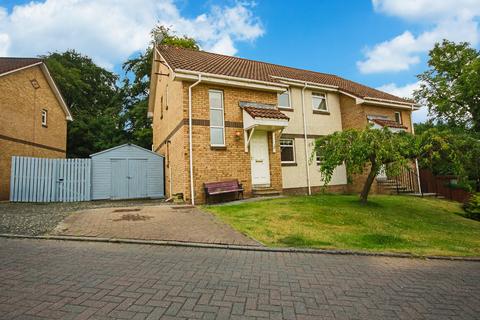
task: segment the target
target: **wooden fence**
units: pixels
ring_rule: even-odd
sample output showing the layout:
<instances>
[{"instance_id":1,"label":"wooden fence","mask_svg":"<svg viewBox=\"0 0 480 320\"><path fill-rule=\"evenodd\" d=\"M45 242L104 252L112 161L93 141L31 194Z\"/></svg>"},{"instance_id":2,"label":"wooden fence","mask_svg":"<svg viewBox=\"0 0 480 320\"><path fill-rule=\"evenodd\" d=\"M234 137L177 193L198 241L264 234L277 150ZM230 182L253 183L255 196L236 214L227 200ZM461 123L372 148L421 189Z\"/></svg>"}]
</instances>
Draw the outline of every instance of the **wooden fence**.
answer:
<instances>
[{"instance_id":1,"label":"wooden fence","mask_svg":"<svg viewBox=\"0 0 480 320\"><path fill-rule=\"evenodd\" d=\"M91 159L52 159L42 158L20 157L12 156L10 191L10 201L15 202L65 202L88 201L91 199Z\"/></svg>"},{"instance_id":2,"label":"wooden fence","mask_svg":"<svg viewBox=\"0 0 480 320\"><path fill-rule=\"evenodd\" d=\"M454 188L450 185L452 181L455 181L459 178L456 176L435 176L430 170L424 169L420 169L420 176L422 192L425 193L434 193L438 195L442 196L450 200L461 202L465 202L471 197L471 193L462 189L458 188Z\"/></svg>"}]
</instances>

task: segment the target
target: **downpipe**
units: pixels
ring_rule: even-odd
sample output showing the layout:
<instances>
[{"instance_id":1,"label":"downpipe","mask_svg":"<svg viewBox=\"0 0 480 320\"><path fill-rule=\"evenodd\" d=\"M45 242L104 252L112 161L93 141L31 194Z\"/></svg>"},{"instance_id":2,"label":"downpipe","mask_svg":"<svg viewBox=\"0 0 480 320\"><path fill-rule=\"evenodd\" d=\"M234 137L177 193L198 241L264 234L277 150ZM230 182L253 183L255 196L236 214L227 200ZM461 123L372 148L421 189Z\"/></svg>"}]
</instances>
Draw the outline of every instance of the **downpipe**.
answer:
<instances>
[{"instance_id":1,"label":"downpipe","mask_svg":"<svg viewBox=\"0 0 480 320\"><path fill-rule=\"evenodd\" d=\"M305 108L305 88L306 90L308 84L305 81L303 89L302 90L302 108L304 136L304 145L305 155L306 175L307 179L308 195L311 195L310 174L309 171L308 150L307 131L306 121Z\"/></svg>"},{"instance_id":2,"label":"downpipe","mask_svg":"<svg viewBox=\"0 0 480 320\"><path fill-rule=\"evenodd\" d=\"M189 127L189 160L190 182L190 187L191 205L195 205L194 179L193 174L193 156L192 133L192 88L199 84L202 81L201 74L198 74L198 79L196 82L189 86L188 90L189 98L189 121L188 119Z\"/></svg>"}]
</instances>

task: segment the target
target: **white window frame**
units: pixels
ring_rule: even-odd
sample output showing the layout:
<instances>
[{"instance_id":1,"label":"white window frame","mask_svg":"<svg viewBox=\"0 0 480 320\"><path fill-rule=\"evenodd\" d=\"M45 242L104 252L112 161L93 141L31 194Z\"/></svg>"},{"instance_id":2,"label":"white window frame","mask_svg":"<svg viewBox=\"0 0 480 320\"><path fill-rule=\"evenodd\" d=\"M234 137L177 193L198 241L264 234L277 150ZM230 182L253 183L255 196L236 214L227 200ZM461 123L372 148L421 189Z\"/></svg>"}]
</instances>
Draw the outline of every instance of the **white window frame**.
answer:
<instances>
[{"instance_id":1,"label":"white window frame","mask_svg":"<svg viewBox=\"0 0 480 320\"><path fill-rule=\"evenodd\" d=\"M223 133L223 144L212 144L211 133L211 129L210 132L210 145L213 147L224 147L226 146L225 141L226 137L225 136L225 121L224 100L224 92L220 90L209 90L209 112L210 114L210 110L221 110L222 112L222 126L213 126L211 123L211 119L209 114L210 125L209 129L214 128L218 128L222 129ZM220 93L221 95L221 108L213 108L210 104L210 93Z\"/></svg>"},{"instance_id":2,"label":"white window frame","mask_svg":"<svg viewBox=\"0 0 480 320\"><path fill-rule=\"evenodd\" d=\"M280 102L279 97L283 94L288 94L288 100L289 106L281 106L279 102L278 105L278 107L284 109L293 109L291 98L291 93L290 89L288 89L284 92L280 93L277 94L277 101Z\"/></svg>"},{"instance_id":3,"label":"white window frame","mask_svg":"<svg viewBox=\"0 0 480 320\"><path fill-rule=\"evenodd\" d=\"M396 117L397 113L398 115L398 120L399 118L398 124L403 124L402 121L403 123L402 119L402 115L401 112L396 111L395 113L394 111L394 115L395 121L397 120Z\"/></svg>"},{"instance_id":4,"label":"white window frame","mask_svg":"<svg viewBox=\"0 0 480 320\"><path fill-rule=\"evenodd\" d=\"M311 95L311 105L313 110L315 111L328 112L329 110L328 103L327 94L323 92L312 92ZM315 96L324 96L325 104L325 109L319 109L315 108L313 101L313 97Z\"/></svg>"},{"instance_id":5,"label":"white window frame","mask_svg":"<svg viewBox=\"0 0 480 320\"><path fill-rule=\"evenodd\" d=\"M49 126L48 125L48 110L44 109L42 109L41 112L41 125L45 127Z\"/></svg>"},{"instance_id":6,"label":"white window frame","mask_svg":"<svg viewBox=\"0 0 480 320\"><path fill-rule=\"evenodd\" d=\"M286 146L292 148L293 156L293 160L291 161L285 161L281 160L281 163L286 164L292 163L296 163L296 156L295 139L293 138L280 138L279 145L280 143L280 149L284 146L282 143L282 141L286 140L290 140L292 143L293 144ZM281 153L280 156L281 158Z\"/></svg>"}]
</instances>

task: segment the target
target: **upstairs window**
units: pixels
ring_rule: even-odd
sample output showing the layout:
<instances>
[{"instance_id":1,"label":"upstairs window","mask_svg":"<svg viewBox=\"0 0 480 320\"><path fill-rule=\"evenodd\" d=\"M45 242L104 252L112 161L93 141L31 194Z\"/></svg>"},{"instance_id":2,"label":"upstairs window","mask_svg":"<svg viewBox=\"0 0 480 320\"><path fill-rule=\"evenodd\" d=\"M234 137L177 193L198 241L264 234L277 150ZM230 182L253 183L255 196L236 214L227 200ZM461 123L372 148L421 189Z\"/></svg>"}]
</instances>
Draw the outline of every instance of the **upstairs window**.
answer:
<instances>
[{"instance_id":1,"label":"upstairs window","mask_svg":"<svg viewBox=\"0 0 480 320\"><path fill-rule=\"evenodd\" d=\"M48 117L48 111L46 109L42 109L41 112L41 123L43 127L47 127Z\"/></svg>"},{"instance_id":2,"label":"upstairs window","mask_svg":"<svg viewBox=\"0 0 480 320\"><path fill-rule=\"evenodd\" d=\"M312 106L313 110L318 111L327 111L327 105L326 98L326 94L313 92L312 95Z\"/></svg>"},{"instance_id":3,"label":"upstairs window","mask_svg":"<svg viewBox=\"0 0 480 320\"><path fill-rule=\"evenodd\" d=\"M224 114L224 109L223 92L216 90L210 90L209 93L210 115L210 142L211 146L225 146L225 137Z\"/></svg>"},{"instance_id":4,"label":"upstairs window","mask_svg":"<svg viewBox=\"0 0 480 320\"><path fill-rule=\"evenodd\" d=\"M395 122L399 123L397 124L402 124L402 122L401 113L399 112L395 112Z\"/></svg>"},{"instance_id":5,"label":"upstairs window","mask_svg":"<svg viewBox=\"0 0 480 320\"><path fill-rule=\"evenodd\" d=\"M290 95L289 91L287 91L278 95L278 107L281 108L286 108L290 109L291 108L290 101Z\"/></svg>"},{"instance_id":6,"label":"upstairs window","mask_svg":"<svg viewBox=\"0 0 480 320\"><path fill-rule=\"evenodd\" d=\"M280 140L281 158L281 162L284 163L295 163L294 139L282 139Z\"/></svg>"}]
</instances>

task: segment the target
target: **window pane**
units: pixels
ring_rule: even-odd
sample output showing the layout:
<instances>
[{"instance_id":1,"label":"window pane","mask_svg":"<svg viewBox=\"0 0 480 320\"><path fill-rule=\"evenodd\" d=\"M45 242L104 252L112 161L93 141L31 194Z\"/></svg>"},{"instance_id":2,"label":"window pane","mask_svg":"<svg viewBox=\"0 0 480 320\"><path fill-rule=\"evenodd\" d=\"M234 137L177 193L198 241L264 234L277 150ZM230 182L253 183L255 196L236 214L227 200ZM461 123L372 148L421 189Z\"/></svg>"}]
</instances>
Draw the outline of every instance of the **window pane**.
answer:
<instances>
[{"instance_id":1,"label":"window pane","mask_svg":"<svg viewBox=\"0 0 480 320\"><path fill-rule=\"evenodd\" d=\"M278 99L278 103L279 107L283 107L290 108L289 94L290 93L286 92L279 95Z\"/></svg>"},{"instance_id":2,"label":"window pane","mask_svg":"<svg viewBox=\"0 0 480 320\"><path fill-rule=\"evenodd\" d=\"M210 91L209 94L210 108L222 108L222 93L220 92L214 92Z\"/></svg>"},{"instance_id":3,"label":"window pane","mask_svg":"<svg viewBox=\"0 0 480 320\"><path fill-rule=\"evenodd\" d=\"M223 126L223 110L211 109L210 110L210 125L213 126Z\"/></svg>"},{"instance_id":4,"label":"window pane","mask_svg":"<svg viewBox=\"0 0 480 320\"><path fill-rule=\"evenodd\" d=\"M294 160L294 150L293 146L290 146L286 147L281 147L281 161L284 162L293 162Z\"/></svg>"},{"instance_id":5,"label":"window pane","mask_svg":"<svg viewBox=\"0 0 480 320\"><path fill-rule=\"evenodd\" d=\"M326 105L326 98L324 94L318 94L312 93L312 105L313 109L318 110L327 110Z\"/></svg>"},{"instance_id":6,"label":"window pane","mask_svg":"<svg viewBox=\"0 0 480 320\"><path fill-rule=\"evenodd\" d=\"M280 145L283 146L293 146L293 140L287 139L283 139L281 140L280 141Z\"/></svg>"},{"instance_id":7,"label":"window pane","mask_svg":"<svg viewBox=\"0 0 480 320\"><path fill-rule=\"evenodd\" d=\"M223 128L210 128L210 131L211 145L223 145L224 143L223 134Z\"/></svg>"}]
</instances>

